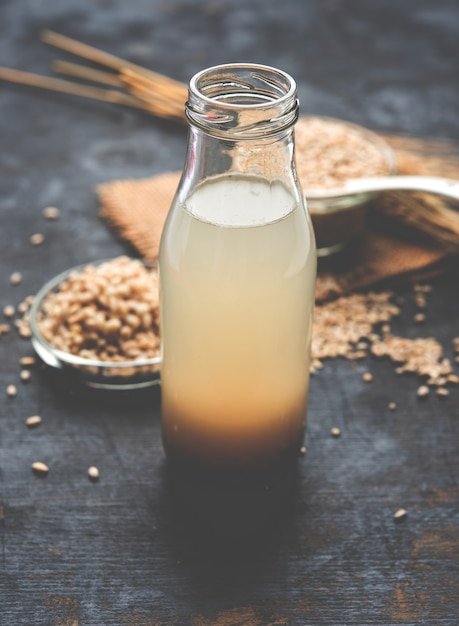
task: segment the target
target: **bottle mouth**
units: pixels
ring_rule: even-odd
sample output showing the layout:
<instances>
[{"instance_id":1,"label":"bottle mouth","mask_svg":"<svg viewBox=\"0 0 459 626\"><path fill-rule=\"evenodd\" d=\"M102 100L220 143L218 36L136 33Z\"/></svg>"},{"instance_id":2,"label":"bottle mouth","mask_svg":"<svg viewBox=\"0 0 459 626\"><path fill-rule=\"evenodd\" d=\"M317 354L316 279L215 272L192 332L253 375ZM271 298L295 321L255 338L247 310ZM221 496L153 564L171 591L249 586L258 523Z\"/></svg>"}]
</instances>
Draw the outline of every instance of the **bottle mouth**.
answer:
<instances>
[{"instance_id":1,"label":"bottle mouth","mask_svg":"<svg viewBox=\"0 0 459 626\"><path fill-rule=\"evenodd\" d=\"M296 95L296 84L293 78L284 71L265 65L235 63L216 66L200 71L190 80L189 95L186 105L186 115L190 124L215 135L251 139L280 132L290 128L297 120L299 107Z\"/></svg>"}]
</instances>

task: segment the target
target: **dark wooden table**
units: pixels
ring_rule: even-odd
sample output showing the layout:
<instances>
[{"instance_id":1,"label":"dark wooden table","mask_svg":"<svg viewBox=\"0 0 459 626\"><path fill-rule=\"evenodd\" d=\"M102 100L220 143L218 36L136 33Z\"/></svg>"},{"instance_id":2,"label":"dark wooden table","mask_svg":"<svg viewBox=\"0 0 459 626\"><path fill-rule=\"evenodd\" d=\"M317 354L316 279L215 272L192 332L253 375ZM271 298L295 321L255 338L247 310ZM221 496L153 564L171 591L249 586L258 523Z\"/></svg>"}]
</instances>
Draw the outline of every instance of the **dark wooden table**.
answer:
<instances>
[{"instance_id":1,"label":"dark wooden table","mask_svg":"<svg viewBox=\"0 0 459 626\"><path fill-rule=\"evenodd\" d=\"M312 380L305 456L301 461L295 491L281 518L250 539L207 540L196 535L171 501L160 438L159 388L120 395L84 390L45 368L34 369L29 383L19 381L19 358L33 353L29 342L12 332L0 338L0 623L6 626L147 625L165 624L218 625L402 625L456 626L459 622L459 388L443 401L432 395L423 403L416 398L417 378L396 375L391 362L368 358L364 363L332 360ZM52 58L70 58L38 41L42 28L54 29L186 82L195 71L215 63L244 60L280 66L297 78L303 113L342 117L385 132L459 139L459 6L455 0L400 2L396 0L294 0L178 1L68 0L64 2L3 0L0 5L0 65L47 74ZM55 274L74 265L129 252L99 218L94 185L119 178L140 177L182 167L186 128L127 109L0 83L0 305L17 304ZM405 337L436 336L452 359L451 339L459 334L459 294L457 269L434 281L424 326L413 325L413 292L409 285L398 288L405 301L393 331ZM60 220L44 221L41 211L50 204L61 208ZM30 471L34 460L49 464L49 476L40 479ZM25 427L26 417L40 414L44 422L33 431ZM100 480L92 484L86 475L90 464L100 468ZM29 237L38 231L46 236L42 246L30 246ZM393 514L401 506L409 512L406 521L395 524ZM24 275L20 285L10 286L9 275L16 270ZM361 374L368 367L375 376L372 384L362 383ZM18 396L8 399L5 389L11 382L18 386ZM343 430L340 439L329 436L333 425ZM387 410L389 400L398 403L396 412Z\"/></svg>"}]
</instances>

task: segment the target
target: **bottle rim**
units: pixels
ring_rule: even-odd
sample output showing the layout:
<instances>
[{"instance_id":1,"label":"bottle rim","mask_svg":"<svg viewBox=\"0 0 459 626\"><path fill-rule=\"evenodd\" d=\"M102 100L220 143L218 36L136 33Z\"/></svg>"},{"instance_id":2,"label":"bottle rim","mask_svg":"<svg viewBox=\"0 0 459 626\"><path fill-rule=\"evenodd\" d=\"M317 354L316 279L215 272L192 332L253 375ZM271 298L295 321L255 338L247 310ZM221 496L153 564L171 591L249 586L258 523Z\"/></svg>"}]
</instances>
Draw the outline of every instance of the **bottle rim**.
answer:
<instances>
[{"instance_id":1,"label":"bottle rim","mask_svg":"<svg viewBox=\"0 0 459 626\"><path fill-rule=\"evenodd\" d=\"M296 81L285 71L266 65L247 63L230 63L210 67L195 74L190 80L188 98L185 111L188 122L192 125L215 135L250 139L274 134L290 128L297 121L299 105L297 95Z\"/></svg>"}]
</instances>

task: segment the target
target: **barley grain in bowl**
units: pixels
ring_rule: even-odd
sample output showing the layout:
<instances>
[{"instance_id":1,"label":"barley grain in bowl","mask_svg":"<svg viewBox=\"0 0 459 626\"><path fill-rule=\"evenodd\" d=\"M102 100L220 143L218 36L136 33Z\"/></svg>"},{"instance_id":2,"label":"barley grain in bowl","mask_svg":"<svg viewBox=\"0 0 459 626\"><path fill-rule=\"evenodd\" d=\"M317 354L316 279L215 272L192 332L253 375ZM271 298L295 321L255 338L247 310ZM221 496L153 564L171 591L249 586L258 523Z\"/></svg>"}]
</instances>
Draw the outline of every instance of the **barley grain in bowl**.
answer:
<instances>
[{"instance_id":1,"label":"barley grain in bowl","mask_svg":"<svg viewBox=\"0 0 459 626\"><path fill-rule=\"evenodd\" d=\"M358 193L351 195L329 197L330 192L335 193L342 189L349 180L361 178L393 176L396 172L396 162L393 152L386 142L375 133L355 124L332 118L303 116L298 119L295 129L297 173L306 198L314 229L318 255L325 256L341 251L361 236L364 230L367 203L374 197L371 193Z\"/></svg>"},{"instance_id":2,"label":"barley grain in bowl","mask_svg":"<svg viewBox=\"0 0 459 626\"><path fill-rule=\"evenodd\" d=\"M122 256L113 259L95 262L73 268L60 274L44 285L35 298L30 313L30 322L33 346L43 361L51 367L66 370L76 375L88 386L111 389L129 389L148 386L159 382L160 357L159 324L158 282L157 267L149 267L140 260Z\"/></svg>"}]
</instances>

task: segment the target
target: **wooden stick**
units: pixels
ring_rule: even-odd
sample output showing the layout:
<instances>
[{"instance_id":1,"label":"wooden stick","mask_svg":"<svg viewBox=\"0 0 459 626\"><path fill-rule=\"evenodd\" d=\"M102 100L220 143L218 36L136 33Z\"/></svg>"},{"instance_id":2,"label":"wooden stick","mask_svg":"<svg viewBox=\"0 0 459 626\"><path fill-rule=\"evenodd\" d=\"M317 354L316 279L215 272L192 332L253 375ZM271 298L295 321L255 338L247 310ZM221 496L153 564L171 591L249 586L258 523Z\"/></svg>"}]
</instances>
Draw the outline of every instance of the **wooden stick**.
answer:
<instances>
[{"instance_id":1,"label":"wooden stick","mask_svg":"<svg viewBox=\"0 0 459 626\"><path fill-rule=\"evenodd\" d=\"M164 81L142 76L136 71L123 68L119 74L97 70L73 63L58 60L53 62L52 69L56 72L121 88L127 87L131 94L148 104L148 109L163 117L172 117L184 121L184 105L187 95L187 87L183 84L179 87L169 85Z\"/></svg>"},{"instance_id":2,"label":"wooden stick","mask_svg":"<svg viewBox=\"0 0 459 626\"><path fill-rule=\"evenodd\" d=\"M151 81L144 83L128 78L126 81L129 92L150 105L156 105L167 110L168 108L171 114L183 120L185 119L185 101L182 94L178 96L171 93L160 84L156 89L156 84Z\"/></svg>"},{"instance_id":3,"label":"wooden stick","mask_svg":"<svg viewBox=\"0 0 459 626\"><path fill-rule=\"evenodd\" d=\"M125 68L129 68L147 76L153 77L166 82L171 85L183 86L180 82L147 69L143 67L125 60L112 54L103 51L73 39L49 30L42 31L41 38L44 42L97 63L103 65L119 70Z\"/></svg>"},{"instance_id":4,"label":"wooden stick","mask_svg":"<svg viewBox=\"0 0 459 626\"><path fill-rule=\"evenodd\" d=\"M167 94L158 93L156 94L140 85L132 84L134 85L129 86L129 92L139 99L149 103L155 103L169 107L171 111L180 111L184 116L184 111L185 107L183 102L171 99Z\"/></svg>"},{"instance_id":5,"label":"wooden stick","mask_svg":"<svg viewBox=\"0 0 459 626\"><path fill-rule=\"evenodd\" d=\"M143 102L146 110L162 118L171 118L184 121L184 102L186 97L187 89L184 84L178 99L177 95L180 90L176 90L174 94L170 93L170 87L156 81L142 77L142 81L138 81L139 75L129 69L128 79L124 80L124 71L119 75L90 68L77 64L58 60L52 63L52 69L57 72L122 88L128 83L128 89L133 96Z\"/></svg>"},{"instance_id":6,"label":"wooden stick","mask_svg":"<svg viewBox=\"0 0 459 626\"><path fill-rule=\"evenodd\" d=\"M123 88L124 84L123 80L116 74L109 72L98 70L77 64L59 60L55 60L52 64L51 68L54 72L88 80L90 81L112 86L114 87Z\"/></svg>"},{"instance_id":7,"label":"wooden stick","mask_svg":"<svg viewBox=\"0 0 459 626\"><path fill-rule=\"evenodd\" d=\"M188 95L188 89L185 84L176 82L172 85L162 77L160 78L154 78L143 75L140 73L129 68L122 68L120 71L120 76L122 80L130 86L135 85L141 87L145 92L150 91L155 98L159 92L163 94L170 99L179 102L181 106L184 106Z\"/></svg>"},{"instance_id":8,"label":"wooden stick","mask_svg":"<svg viewBox=\"0 0 459 626\"><path fill-rule=\"evenodd\" d=\"M139 99L119 91L78 84L73 82L21 71L3 67L0 67L0 79L15 83L69 94L111 103L114 104L119 104L149 111L151 111L151 107Z\"/></svg>"}]
</instances>

